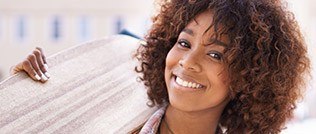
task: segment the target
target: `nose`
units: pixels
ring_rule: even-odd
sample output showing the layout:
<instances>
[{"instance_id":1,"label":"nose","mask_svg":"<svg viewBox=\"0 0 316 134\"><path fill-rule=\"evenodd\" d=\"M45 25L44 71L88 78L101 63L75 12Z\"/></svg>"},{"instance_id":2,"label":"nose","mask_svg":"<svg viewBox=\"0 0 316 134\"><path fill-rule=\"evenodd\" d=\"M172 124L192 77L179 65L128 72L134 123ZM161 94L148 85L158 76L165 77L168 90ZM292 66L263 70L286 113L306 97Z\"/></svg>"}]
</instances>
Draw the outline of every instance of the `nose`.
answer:
<instances>
[{"instance_id":1,"label":"nose","mask_svg":"<svg viewBox=\"0 0 316 134\"><path fill-rule=\"evenodd\" d=\"M186 70L194 72L201 72L202 70L201 64L198 62L200 61L197 55L190 53L192 54L188 54L181 58L178 63L179 63L180 66Z\"/></svg>"}]
</instances>

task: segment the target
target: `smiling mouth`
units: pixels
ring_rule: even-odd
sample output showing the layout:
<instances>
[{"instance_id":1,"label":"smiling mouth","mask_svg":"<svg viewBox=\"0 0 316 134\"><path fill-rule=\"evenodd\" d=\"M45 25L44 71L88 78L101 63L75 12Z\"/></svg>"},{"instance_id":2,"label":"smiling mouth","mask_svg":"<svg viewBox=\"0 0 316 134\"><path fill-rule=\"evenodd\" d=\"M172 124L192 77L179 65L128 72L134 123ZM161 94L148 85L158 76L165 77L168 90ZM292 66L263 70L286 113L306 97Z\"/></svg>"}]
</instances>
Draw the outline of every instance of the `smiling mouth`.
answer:
<instances>
[{"instance_id":1,"label":"smiling mouth","mask_svg":"<svg viewBox=\"0 0 316 134\"><path fill-rule=\"evenodd\" d=\"M203 85L199 84L194 82L186 81L177 76L175 76L175 81L178 85L189 88L200 89L204 87Z\"/></svg>"}]
</instances>

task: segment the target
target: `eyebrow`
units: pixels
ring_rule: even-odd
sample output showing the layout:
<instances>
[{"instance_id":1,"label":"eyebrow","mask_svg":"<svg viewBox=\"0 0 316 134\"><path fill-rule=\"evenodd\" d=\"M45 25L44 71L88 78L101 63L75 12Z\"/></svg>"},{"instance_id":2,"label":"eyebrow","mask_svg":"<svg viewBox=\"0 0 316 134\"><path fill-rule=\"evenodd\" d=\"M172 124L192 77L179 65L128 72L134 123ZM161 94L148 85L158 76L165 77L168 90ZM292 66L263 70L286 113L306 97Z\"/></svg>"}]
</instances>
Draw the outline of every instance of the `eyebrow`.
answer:
<instances>
[{"instance_id":1,"label":"eyebrow","mask_svg":"<svg viewBox=\"0 0 316 134\"><path fill-rule=\"evenodd\" d=\"M184 32L192 36L194 36L194 32L190 29L185 28L181 31Z\"/></svg>"},{"instance_id":2,"label":"eyebrow","mask_svg":"<svg viewBox=\"0 0 316 134\"><path fill-rule=\"evenodd\" d=\"M220 46L226 47L229 46L225 43L219 40L212 38L210 38L209 41L216 44ZM194 32L190 29L185 28L181 31L184 32L192 36L194 36Z\"/></svg>"},{"instance_id":3,"label":"eyebrow","mask_svg":"<svg viewBox=\"0 0 316 134\"><path fill-rule=\"evenodd\" d=\"M220 46L226 47L226 49L228 45L225 43L219 40L212 38L210 38L209 41L216 44Z\"/></svg>"}]
</instances>

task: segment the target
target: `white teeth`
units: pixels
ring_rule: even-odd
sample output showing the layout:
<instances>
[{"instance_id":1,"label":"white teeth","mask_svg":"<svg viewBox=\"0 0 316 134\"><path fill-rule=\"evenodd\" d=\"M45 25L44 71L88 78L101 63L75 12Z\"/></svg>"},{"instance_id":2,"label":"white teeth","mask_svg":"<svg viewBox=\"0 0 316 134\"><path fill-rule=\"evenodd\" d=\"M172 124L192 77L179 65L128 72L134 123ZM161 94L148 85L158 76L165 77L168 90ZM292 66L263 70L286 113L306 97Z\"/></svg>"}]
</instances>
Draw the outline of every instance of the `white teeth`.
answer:
<instances>
[{"instance_id":1,"label":"white teeth","mask_svg":"<svg viewBox=\"0 0 316 134\"><path fill-rule=\"evenodd\" d=\"M188 85L188 87L192 88L192 82L189 82Z\"/></svg>"},{"instance_id":2,"label":"white teeth","mask_svg":"<svg viewBox=\"0 0 316 134\"><path fill-rule=\"evenodd\" d=\"M193 82L192 87L197 87L197 85L198 84L194 83Z\"/></svg>"},{"instance_id":3,"label":"white teeth","mask_svg":"<svg viewBox=\"0 0 316 134\"><path fill-rule=\"evenodd\" d=\"M192 82L190 82L180 79L182 78L176 77L176 83L177 83L182 86L192 88L202 88L202 85Z\"/></svg>"},{"instance_id":4,"label":"white teeth","mask_svg":"<svg viewBox=\"0 0 316 134\"><path fill-rule=\"evenodd\" d=\"M181 85L182 85L182 81L183 83L182 79L176 78L176 83L177 83Z\"/></svg>"},{"instance_id":5,"label":"white teeth","mask_svg":"<svg viewBox=\"0 0 316 134\"><path fill-rule=\"evenodd\" d=\"M188 82L187 81L183 81L182 85L183 83L183 86L187 87L188 86Z\"/></svg>"}]
</instances>

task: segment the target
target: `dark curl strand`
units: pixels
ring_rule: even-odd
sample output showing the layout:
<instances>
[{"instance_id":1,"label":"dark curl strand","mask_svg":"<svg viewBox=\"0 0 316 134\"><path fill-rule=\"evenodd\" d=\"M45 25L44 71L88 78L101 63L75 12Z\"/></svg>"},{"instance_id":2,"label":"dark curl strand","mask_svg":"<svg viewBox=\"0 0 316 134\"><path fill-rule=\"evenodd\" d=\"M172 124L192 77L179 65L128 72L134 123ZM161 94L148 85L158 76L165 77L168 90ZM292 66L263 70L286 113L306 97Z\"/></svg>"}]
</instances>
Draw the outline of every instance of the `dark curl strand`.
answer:
<instances>
[{"instance_id":1,"label":"dark curl strand","mask_svg":"<svg viewBox=\"0 0 316 134\"><path fill-rule=\"evenodd\" d=\"M230 83L230 94L231 100L223 111L220 122L221 126L225 127L228 134L237 133L270 134L280 133L283 128L286 121L291 117L296 106L296 102L302 95L302 89L305 85L304 80L306 75L310 69L310 62L307 56L307 49L297 23L292 13L286 10L283 3L279 0L164 0L159 3L161 7L159 12L153 19L153 25L145 38L147 43L139 48L136 55L141 64L134 69L143 75L140 78L144 83L148 90L148 95L151 102L151 106L161 106L164 102L168 102L168 95L164 78L165 61L167 54L176 42L181 30L198 14L210 8L214 15L212 25L214 27L216 35L226 34L229 39L229 45L224 55L227 69L229 73Z\"/></svg>"}]
</instances>

